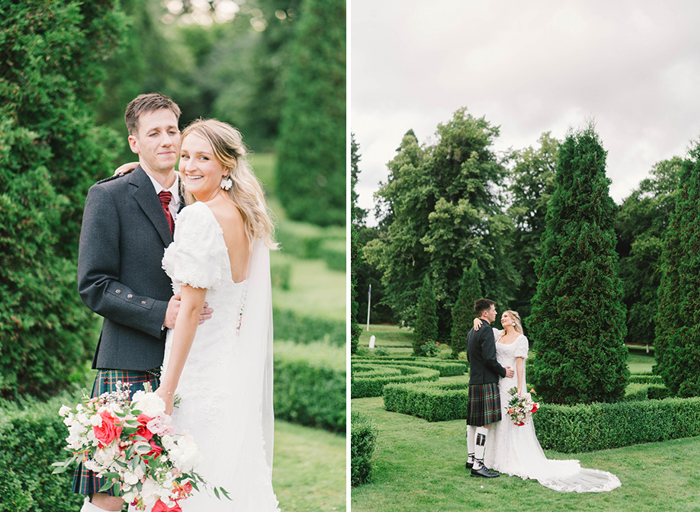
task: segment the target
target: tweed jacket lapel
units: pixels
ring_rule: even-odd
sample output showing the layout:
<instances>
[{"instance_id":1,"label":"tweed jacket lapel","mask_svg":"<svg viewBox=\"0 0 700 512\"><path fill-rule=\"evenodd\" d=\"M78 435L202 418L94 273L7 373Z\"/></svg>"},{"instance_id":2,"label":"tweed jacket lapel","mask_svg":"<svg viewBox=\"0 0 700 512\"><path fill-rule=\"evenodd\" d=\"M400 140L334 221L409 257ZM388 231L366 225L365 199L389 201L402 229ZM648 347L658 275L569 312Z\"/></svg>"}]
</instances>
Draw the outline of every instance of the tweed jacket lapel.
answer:
<instances>
[{"instance_id":1,"label":"tweed jacket lapel","mask_svg":"<svg viewBox=\"0 0 700 512\"><path fill-rule=\"evenodd\" d=\"M169 226L159 199L155 192L153 185L150 179L140 165L130 174L130 183L133 197L155 227L165 246L169 246L173 239Z\"/></svg>"}]
</instances>

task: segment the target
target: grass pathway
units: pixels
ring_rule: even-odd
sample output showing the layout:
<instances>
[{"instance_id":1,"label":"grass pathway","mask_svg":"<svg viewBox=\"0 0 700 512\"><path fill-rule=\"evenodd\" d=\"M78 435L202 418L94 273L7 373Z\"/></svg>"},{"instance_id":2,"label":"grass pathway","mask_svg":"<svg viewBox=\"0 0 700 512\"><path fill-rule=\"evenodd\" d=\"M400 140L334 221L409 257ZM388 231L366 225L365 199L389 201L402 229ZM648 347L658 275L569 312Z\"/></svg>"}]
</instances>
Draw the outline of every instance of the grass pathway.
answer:
<instances>
[{"instance_id":1,"label":"grass pathway","mask_svg":"<svg viewBox=\"0 0 700 512\"><path fill-rule=\"evenodd\" d=\"M484 511L564 511L575 510L598 511L700 511L700 438L692 438L579 454L563 454L546 450L548 458L564 459L577 458L584 467L611 471L621 479L622 487L607 493L559 493L542 486L536 481L504 476L491 480L471 478L463 467L467 453L464 420L430 423L419 418L385 411L382 397L352 400L352 409L371 416L379 426L378 445L373 482L353 489L351 507L353 512Z\"/></svg>"},{"instance_id":2,"label":"grass pathway","mask_svg":"<svg viewBox=\"0 0 700 512\"><path fill-rule=\"evenodd\" d=\"M275 420L275 435L273 485L282 510L286 512L307 512L346 511L346 437L319 429L305 427L279 420Z\"/></svg>"}]
</instances>

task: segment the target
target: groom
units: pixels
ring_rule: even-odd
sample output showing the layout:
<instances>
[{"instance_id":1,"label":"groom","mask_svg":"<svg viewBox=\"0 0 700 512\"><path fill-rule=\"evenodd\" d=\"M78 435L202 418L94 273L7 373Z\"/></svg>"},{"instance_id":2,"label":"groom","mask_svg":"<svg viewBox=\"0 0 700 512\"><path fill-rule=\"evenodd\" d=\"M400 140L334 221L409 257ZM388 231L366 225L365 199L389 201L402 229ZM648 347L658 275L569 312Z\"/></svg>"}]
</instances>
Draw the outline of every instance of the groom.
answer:
<instances>
[{"instance_id":1,"label":"groom","mask_svg":"<svg viewBox=\"0 0 700 512\"><path fill-rule=\"evenodd\" d=\"M495 302L488 299L480 299L475 302L474 310L481 322L481 327L476 331L472 328L467 335L467 355L470 366L470 376L467 409L467 431L468 457L466 468L471 470L471 477L493 478L501 475L486 468L483 463L485 447L489 424L500 421L502 417L498 382L499 376L511 378L515 372L509 367L503 368L497 361L494 334L490 325L496 318Z\"/></svg>"},{"instance_id":2,"label":"groom","mask_svg":"<svg viewBox=\"0 0 700 512\"><path fill-rule=\"evenodd\" d=\"M173 240L174 220L184 203L181 199L174 169L179 151L180 133L178 126L180 108L169 98L158 93L137 96L127 107L125 115L130 149L139 156L139 165L131 174L113 176L92 186L87 195L80 238L78 270L78 290L84 304L104 318L102 329L92 365L98 371L91 395L96 396L115 389L117 381L131 384L130 392L142 389L148 382L154 391L159 385L160 366L163 360L165 333L168 328L173 328L180 304L179 297L172 294L171 282L161 265L164 250ZM80 465L76 471L72 492L87 495L82 512L120 511L124 500L109 493L98 493L104 481ZM212 315L205 305L200 322Z\"/></svg>"}]
</instances>

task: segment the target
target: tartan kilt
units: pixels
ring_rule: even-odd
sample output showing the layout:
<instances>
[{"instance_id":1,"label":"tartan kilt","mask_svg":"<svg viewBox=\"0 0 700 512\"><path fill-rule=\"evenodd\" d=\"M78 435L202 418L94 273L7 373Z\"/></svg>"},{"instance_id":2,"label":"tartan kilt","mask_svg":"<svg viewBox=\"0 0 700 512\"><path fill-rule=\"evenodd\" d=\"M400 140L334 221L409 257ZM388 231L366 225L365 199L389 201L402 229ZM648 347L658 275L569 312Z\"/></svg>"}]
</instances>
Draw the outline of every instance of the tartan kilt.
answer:
<instances>
[{"instance_id":1,"label":"tartan kilt","mask_svg":"<svg viewBox=\"0 0 700 512\"><path fill-rule=\"evenodd\" d=\"M469 385L467 408L467 425L476 426L483 426L502 420L501 403L499 389L497 383L486 383L488 384Z\"/></svg>"},{"instance_id":2,"label":"tartan kilt","mask_svg":"<svg viewBox=\"0 0 700 512\"><path fill-rule=\"evenodd\" d=\"M132 396L135 391L143 390L146 383L150 383L153 391L159 387L160 382L155 370L151 373L140 371L114 370L98 370L92 390L91 396L96 397L107 392L115 391L117 381L130 384L130 392ZM107 480L97 477L95 473L84 468L81 462L75 471L72 489L72 493L89 495L100 492L98 491ZM115 496L114 486L106 493L112 496Z\"/></svg>"}]
</instances>

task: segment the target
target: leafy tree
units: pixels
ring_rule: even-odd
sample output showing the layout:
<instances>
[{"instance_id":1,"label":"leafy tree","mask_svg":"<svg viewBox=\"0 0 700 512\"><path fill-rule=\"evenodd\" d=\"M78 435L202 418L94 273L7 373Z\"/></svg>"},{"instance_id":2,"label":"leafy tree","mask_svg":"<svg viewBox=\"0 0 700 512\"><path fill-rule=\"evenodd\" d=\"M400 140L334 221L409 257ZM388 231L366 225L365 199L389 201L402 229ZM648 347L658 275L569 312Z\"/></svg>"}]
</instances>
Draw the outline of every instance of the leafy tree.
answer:
<instances>
[{"instance_id":1,"label":"leafy tree","mask_svg":"<svg viewBox=\"0 0 700 512\"><path fill-rule=\"evenodd\" d=\"M459 353L467 350L467 334L473 327L473 320L475 317L474 304L478 299L482 297L477 262L473 261L469 268L465 268L460 287L458 299L452 311L453 319L451 335L452 345L452 357L456 359Z\"/></svg>"},{"instance_id":2,"label":"leafy tree","mask_svg":"<svg viewBox=\"0 0 700 512\"><path fill-rule=\"evenodd\" d=\"M661 279L661 258L665 233L675 206L675 199L679 181L679 175L683 162L680 157L674 158L656 163L652 169L650 177L641 181L637 190L624 200L617 218L616 229L618 238L617 251L620 257L619 274L623 282L624 302L627 308L627 333L626 341L653 345L656 326L655 317L658 310L657 292Z\"/></svg>"},{"instance_id":3,"label":"leafy tree","mask_svg":"<svg viewBox=\"0 0 700 512\"><path fill-rule=\"evenodd\" d=\"M99 85L105 74L105 60L122 42L126 20L114 1L95 2L31 0L26 2L4 2L0 52L0 165L0 293L4 299L0 302L0 396L11 397L26 393L42 396L58 392L72 380L81 378L82 365L94 346L94 317L80 302L76 289L76 259L84 199L90 185L109 168L117 144L114 132L95 126L94 105L102 93Z\"/></svg>"},{"instance_id":4,"label":"leafy tree","mask_svg":"<svg viewBox=\"0 0 700 512\"><path fill-rule=\"evenodd\" d=\"M684 160L679 175L679 185L675 207L665 238L662 262L662 277L658 292L658 314L656 321L655 355L657 363L654 370L662 376L667 386L672 392L681 396L700 396L700 374L697 369L700 362L700 326L697 318L700 307L700 255L698 248L700 235L700 142L696 142L689 152L689 158Z\"/></svg>"},{"instance_id":5,"label":"leafy tree","mask_svg":"<svg viewBox=\"0 0 700 512\"><path fill-rule=\"evenodd\" d=\"M534 362L532 377L539 394L549 403L611 402L623 397L629 372L626 366L627 350L623 343L625 332L625 310L622 300L622 286L617 274L614 225L617 207L608 192L610 182L605 173L606 154L592 123L582 130L570 133L560 148L555 190L548 207L542 253L536 267L539 279L528 327L537 356Z\"/></svg>"},{"instance_id":6,"label":"leafy tree","mask_svg":"<svg viewBox=\"0 0 700 512\"><path fill-rule=\"evenodd\" d=\"M303 0L290 49L290 60L286 81L287 99L283 108L278 149L277 186L278 194L290 219L306 221L321 225L345 223L345 95L345 0Z\"/></svg>"},{"instance_id":7,"label":"leafy tree","mask_svg":"<svg viewBox=\"0 0 700 512\"><path fill-rule=\"evenodd\" d=\"M427 272L424 277L422 286L420 292L417 309L417 317L414 330L413 343L413 353L416 355L422 355L421 347L426 343L432 342L433 343L437 342L438 330L438 321L436 311L436 301L432 283Z\"/></svg>"},{"instance_id":8,"label":"leafy tree","mask_svg":"<svg viewBox=\"0 0 700 512\"><path fill-rule=\"evenodd\" d=\"M558 155L559 141L546 132L542 134L539 140L539 148L530 147L512 154L515 163L511 176L511 182L508 188L510 195L511 205L508 209L508 214L513 222L512 243L511 252L515 269L521 277L522 282L515 292L515 297L510 307L518 312L523 319L530 315L531 303L536 291L537 281L535 270L535 263L541 253L541 238L545 231L547 207L555 186L555 177Z\"/></svg>"},{"instance_id":9,"label":"leafy tree","mask_svg":"<svg viewBox=\"0 0 700 512\"><path fill-rule=\"evenodd\" d=\"M449 340L452 321L451 310L457 298L464 267L475 259L484 276L483 293L500 303L509 302L511 289L518 285L519 277L510 262L506 236L512 227L511 220L502 212L503 202L499 187L506 171L491 148L499 130L483 118L474 118L463 108L455 112L451 120L438 126L435 145L421 147L411 130L404 136L396 156L388 163L389 181L376 193L380 200L380 210L389 220L383 220L386 232L368 244L365 250L369 262L380 269L386 292L385 303L390 306L399 319L412 326L415 322L418 294L425 272L431 274L438 304L439 339Z\"/></svg>"}]
</instances>

